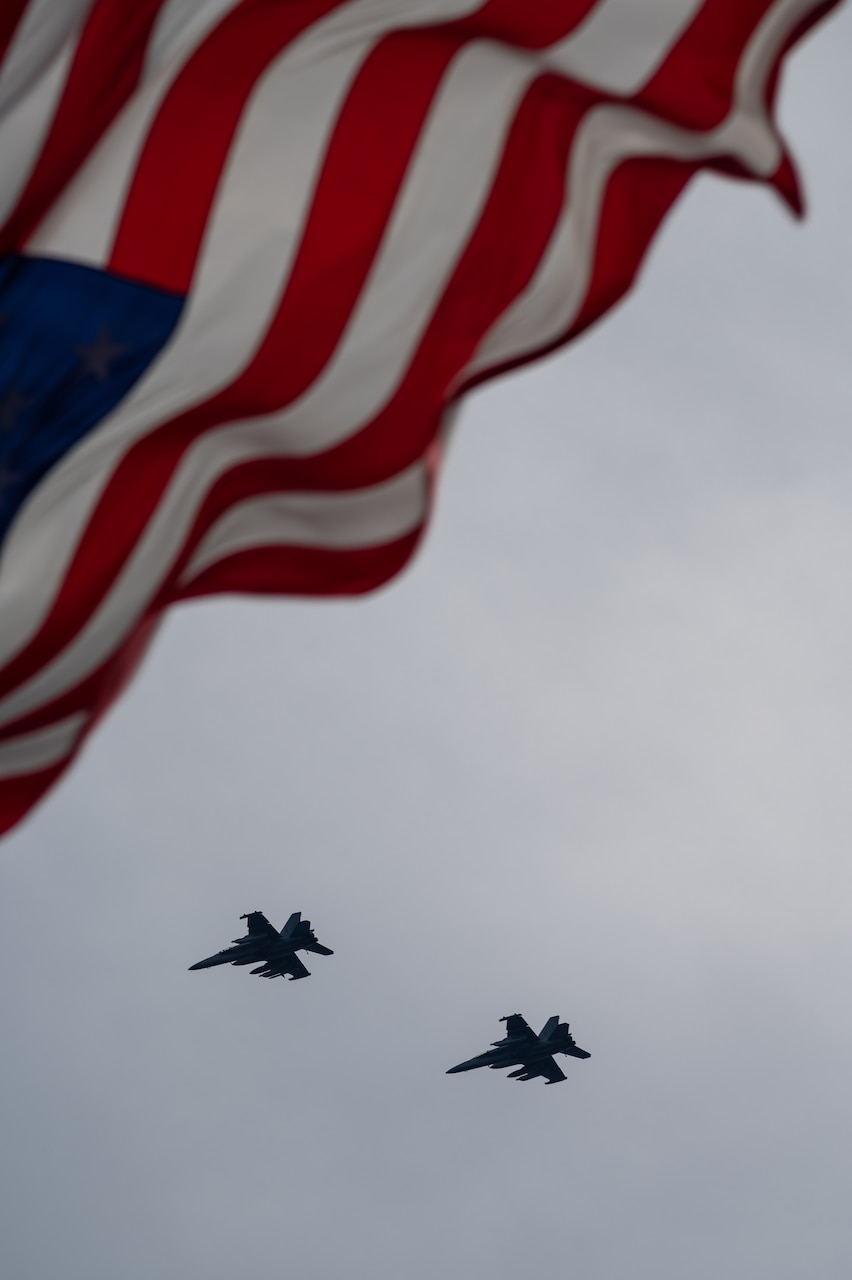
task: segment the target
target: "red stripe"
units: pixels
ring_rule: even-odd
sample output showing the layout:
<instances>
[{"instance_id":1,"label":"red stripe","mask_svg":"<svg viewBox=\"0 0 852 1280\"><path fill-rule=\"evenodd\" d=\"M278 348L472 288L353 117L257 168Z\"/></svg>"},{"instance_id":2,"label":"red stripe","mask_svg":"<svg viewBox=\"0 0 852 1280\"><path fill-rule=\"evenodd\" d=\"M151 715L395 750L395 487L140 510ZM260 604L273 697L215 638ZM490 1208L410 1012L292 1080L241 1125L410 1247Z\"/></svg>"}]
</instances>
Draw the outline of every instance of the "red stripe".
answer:
<instances>
[{"instance_id":1,"label":"red stripe","mask_svg":"<svg viewBox=\"0 0 852 1280\"><path fill-rule=\"evenodd\" d=\"M175 293L188 292L218 184L246 103L260 76L289 43L344 0L295 0L271 8L261 0L246 0L210 34L173 84L149 133L123 212L109 262L110 269ZM415 39L418 54L426 54L429 40L452 42L457 49L463 41L484 38L498 39L525 47L542 47L562 37L586 15L597 0L562 0L542 7L527 5L519 10L516 0L490 0L475 14L458 21L417 28L385 39ZM391 127L397 110L406 104L407 85L400 97L387 97L381 104L382 119Z\"/></svg>"},{"instance_id":2,"label":"red stripe","mask_svg":"<svg viewBox=\"0 0 852 1280\"><path fill-rule=\"evenodd\" d=\"M0 13L0 69L19 27L21 20L30 0L4 0Z\"/></svg>"},{"instance_id":3,"label":"red stripe","mask_svg":"<svg viewBox=\"0 0 852 1280\"><path fill-rule=\"evenodd\" d=\"M422 528L390 543L368 548L336 550L298 546L261 546L237 553L206 569L172 597L177 600L222 593L289 594L308 596L352 595L369 592L384 584L401 570L414 553L423 532Z\"/></svg>"},{"instance_id":4,"label":"red stripe","mask_svg":"<svg viewBox=\"0 0 852 1280\"><path fill-rule=\"evenodd\" d=\"M754 176L729 159L681 162L662 158L639 158L625 162L611 175L600 214L592 275L580 312L570 327L556 338L520 356L478 372L459 388L456 398L494 376L514 370L561 348L607 312L631 288L650 244L672 204L697 171L708 168L752 181ZM731 111L737 69L750 38L774 0L743 0L742 6L729 7L726 0L708 0L645 89L631 101L685 128L708 129L717 127ZM767 90L767 108L771 113L771 89L780 64L791 45L840 0L829 0L803 21L778 53ZM771 182L795 209L799 206L798 184L787 152Z\"/></svg>"},{"instance_id":5,"label":"red stripe","mask_svg":"<svg viewBox=\"0 0 852 1280\"><path fill-rule=\"evenodd\" d=\"M798 42L820 21L839 5L840 0L823 0L825 1L803 19L790 33L784 45L779 51L766 88L766 110L774 117L776 97L783 61L790 49ZM772 184L797 217L804 217L805 204L796 166L783 138L779 136L784 154L778 170L772 179Z\"/></svg>"},{"instance_id":6,"label":"red stripe","mask_svg":"<svg viewBox=\"0 0 852 1280\"><path fill-rule=\"evenodd\" d=\"M299 394L327 360L360 293L424 117L447 60L447 50L437 44L414 93L403 94L391 128L385 106L371 113L369 95L361 95L356 84L351 95L357 121L374 136L376 165L372 181L353 183L353 165L365 151L363 139L343 125L344 147L332 144L288 290L267 336L248 371L217 396L142 438L122 459L87 528L48 618L26 650L0 673L0 690L7 691L44 665L85 622L123 566L157 504L183 452L201 433L229 420L278 408ZM358 84L370 84L374 68L382 77L394 67L377 50L363 70ZM338 237L353 256L346 271L333 254L329 274L325 262ZM409 71L394 86L400 89L407 78L413 87L417 78Z\"/></svg>"},{"instance_id":7,"label":"red stripe","mask_svg":"<svg viewBox=\"0 0 852 1280\"><path fill-rule=\"evenodd\" d=\"M227 421L282 408L296 398L319 372L336 345L372 262L423 120L448 63L464 43L485 31L506 31L512 0L494 0L481 11L484 25L458 24L389 36L371 53L351 90L329 151L288 289L277 314L250 368L223 392L138 441L124 456L92 517L48 618L29 646L0 673L0 692L6 692L39 669L82 627L120 571L155 508L184 450L202 433ZM549 44L576 23L588 6L588 0L574 1L558 11L561 25L534 23L529 38ZM309 461L286 464L311 488L353 487L361 478L346 481L344 460L327 486L322 481L323 466ZM523 183L524 155L516 151L517 196L534 206L542 203L534 181ZM418 457L433 431L436 395L431 395L427 429L413 429L408 457ZM331 252L336 244L348 246L350 261L341 263ZM525 129L530 156L542 150L528 125ZM358 165L370 156L369 180L359 181ZM476 288L495 275L492 267L484 264ZM367 471L376 469L375 448L369 449ZM554 173L555 189L561 194L563 178ZM388 117L387 101L398 102L392 117ZM417 410L413 422L420 423L424 412ZM383 467L380 479L393 472Z\"/></svg>"},{"instance_id":8,"label":"red stripe","mask_svg":"<svg viewBox=\"0 0 852 1280\"><path fill-rule=\"evenodd\" d=\"M518 112L487 207L397 394L383 412L354 439L316 458L283 460L259 467L251 492L280 488L351 488L392 475L422 453L439 426L448 390L490 325L530 279L562 207L565 159L587 99L578 100L572 87L546 76L533 87ZM661 160L636 160L623 164L609 181L600 220L593 273L583 310L571 330L550 346L561 345L619 298L631 282L663 215L698 165ZM332 592L367 589L383 580L410 555L418 534L390 546L342 553L300 548L261 548L231 557L203 573L179 594L190 595L229 590ZM202 429L233 416L256 412L254 394L267 395L272 384L257 387L240 378L231 390L249 398L249 409L234 401L218 406L231 412L205 422L188 414L163 429L161 445L171 457L167 468L143 449L136 456L137 476L127 475L129 486L105 531L110 539L145 516L184 448ZM103 561L93 541L75 567L78 585L95 602L104 590ZM222 493L211 492L181 559L182 563L217 512ZM719 107L719 85L734 83L730 67L701 99L708 119ZM649 105L660 111L671 69L666 64L651 83ZM70 706L76 697L92 698L98 680L92 677L52 706ZM765 6L745 1L753 28ZM290 321L274 343L280 354L284 338L294 337ZM73 633L74 623L59 644L47 637L48 656ZM45 723L46 708L39 708L26 722ZM286 388L290 373L285 369L275 389ZM0 824L7 800L0 784ZM321 341L339 325L343 307ZM329 193L340 175L328 172ZM150 492L138 495L136 480ZM357 272L353 268L349 288L354 289ZM310 310L301 323L313 326ZM535 356L529 353L516 363L526 363ZM124 485L107 497L112 502Z\"/></svg>"},{"instance_id":9,"label":"red stripe","mask_svg":"<svg viewBox=\"0 0 852 1280\"><path fill-rule=\"evenodd\" d=\"M381 546L344 550L310 549L324 554L306 561L300 554L305 548L257 546L262 555L245 578L240 577L241 567L248 568L247 552L234 553L181 584L187 567L202 537L221 515L238 502L265 492L281 492L275 485L270 485L269 467L279 459L258 460L228 472L209 491L182 550L166 578L158 603L163 607L180 599L223 591L284 592L282 575L291 572L283 567L279 553L297 556L301 583L299 594L321 595L371 590L381 585L397 572L412 554L425 528L432 510L442 456L440 442L435 440L423 455L424 504L420 519L412 532ZM309 562L316 572L308 578L303 571Z\"/></svg>"},{"instance_id":10,"label":"red stripe","mask_svg":"<svg viewBox=\"0 0 852 1280\"><path fill-rule=\"evenodd\" d=\"M659 158L654 160L629 160L616 169L608 184L599 220L593 270L584 302L569 331L559 342L564 343L576 336L612 307L631 287L652 240L659 230L666 214L701 165Z\"/></svg>"},{"instance_id":11,"label":"red stripe","mask_svg":"<svg viewBox=\"0 0 852 1280\"><path fill-rule=\"evenodd\" d=\"M546 198L548 175L524 163L524 151L537 145L546 159L535 127L520 132L527 137L526 147L515 151L514 177L507 190L527 195L543 220L537 240L511 200L495 234L481 228L475 239L481 247L481 265L466 286L457 279L438 311L411 374L387 411L364 434L319 457L269 464L267 487L318 489L375 482L415 459L437 427L446 387L463 367L481 336L528 279L537 262L561 206L564 165L579 113L569 90L554 79L542 82L564 97L563 110L570 126L549 176L550 198ZM144 439L125 457L93 519L49 620L29 650L3 674L10 687L28 673L46 661L84 621L116 575L157 501L181 452L200 432L223 421L254 412L259 398L267 410L281 403L280 394L299 390L286 385L288 361L280 361L279 352L298 342L300 329L314 337L319 321L308 297L292 318L287 312L287 298L253 369L218 398ZM616 254L612 273L621 283L595 284L588 314L598 314L604 302L627 289L641 255L626 249ZM493 263L514 263L519 250L529 251L525 270L496 301L490 286L499 279ZM476 299L469 316L463 317L469 299ZM408 429L400 431L394 417L398 414ZM257 373L269 375L270 384L264 387ZM284 377L284 386L274 384L275 377ZM370 67L382 65L378 53ZM526 235L518 235L518 226L526 226ZM647 242L642 231L635 243ZM305 352L293 364L299 369ZM664 207L674 197L663 196Z\"/></svg>"},{"instance_id":12,"label":"red stripe","mask_svg":"<svg viewBox=\"0 0 852 1280\"><path fill-rule=\"evenodd\" d=\"M790 31L784 45L779 51L767 85L766 102L767 109L771 111L775 108L776 95L781 69L784 59L793 46L802 40L813 27L839 6L842 0L823 0Z\"/></svg>"},{"instance_id":13,"label":"red stripe","mask_svg":"<svg viewBox=\"0 0 852 1280\"><path fill-rule=\"evenodd\" d=\"M261 548L232 557L204 573L183 592L182 599L213 593L252 591L257 594L296 594L311 596L360 594L376 588L401 571L413 554L422 533L422 528L394 542L360 551L324 551L308 548ZM47 708L43 708L12 729L16 732L42 727L82 707L92 715L74 749L62 762L36 773L0 780L0 836L15 826L72 764L92 730L132 678L159 624L159 614L153 612L135 629L129 639L96 674ZM15 733L6 732L1 736L11 738Z\"/></svg>"},{"instance_id":14,"label":"red stripe","mask_svg":"<svg viewBox=\"0 0 852 1280\"><path fill-rule=\"evenodd\" d=\"M637 106L650 111L683 128L701 131L717 128L725 119L734 103L735 78L744 52L755 33L777 0L707 0L651 80L633 100ZM840 0L828 0L806 18L792 31L778 55L765 99L766 111L772 110L774 82L778 66L786 53L812 25L838 4Z\"/></svg>"},{"instance_id":15,"label":"red stripe","mask_svg":"<svg viewBox=\"0 0 852 1280\"><path fill-rule=\"evenodd\" d=\"M249 375L211 403L151 435L128 453L93 520L49 621L26 655L4 673L9 687L42 664L82 624L120 568L137 535L148 519L182 449L202 430L233 417L251 412L281 404L281 391L293 395L300 387L286 386L288 361L279 361L278 351L290 351L290 342L298 342L300 330L314 335L317 315L310 308L310 299L290 318L286 301L260 356ZM375 466L382 463L381 450L369 444L369 440L351 442L318 462L310 459L285 464L288 476L275 477L279 484L312 487L332 486L341 482L350 487L365 469L373 473L362 480L375 479ZM393 447L390 462L401 448L405 450L400 466L413 457L435 427L443 389L465 361L445 361L435 385L420 388L425 397L421 405L412 405L413 421L422 425L407 432L389 432ZM487 299L494 262L511 261L520 241L535 248L529 257L533 266L544 244L517 235L517 214L511 213L501 236L496 236L471 292ZM549 202L538 197L541 180L520 164L517 176L518 189L529 193L541 210L558 211L561 194L561 177L551 185L556 197ZM448 346L457 335L459 306L447 324ZM257 375L268 372L270 379L278 378L283 367L284 386L271 384L265 389ZM462 355L482 336L472 328ZM495 313L489 312L482 317L487 328ZM431 332L445 321L440 311ZM306 354L299 351L300 359L292 362L298 370ZM392 474L392 466L385 462L383 474ZM427 367L434 361L420 359L420 368ZM370 65L381 66L379 53ZM336 191L334 182L328 178L330 191ZM305 271L306 283L313 273ZM480 242L489 245L487 234ZM618 272L624 273L618 257ZM511 298L500 298L505 306Z\"/></svg>"},{"instance_id":16,"label":"red stripe","mask_svg":"<svg viewBox=\"0 0 852 1280\"><path fill-rule=\"evenodd\" d=\"M567 157L583 108L576 100L576 91L550 76L541 78L529 90L517 114L481 223L432 319L405 381L385 411L370 425L340 446L308 458L263 458L231 470L209 493L169 578L174 581L207 529L233 503L263 492L352 490L382 481L424 455L439 425L447 388L470 358L485 331L530 279L563 206ZM109 554L102 531L111 527L114 544L117 521L134 498L133 479L140 468L128 462L127 475L108 492L98 525L90 525L91 557ZM125 560L124 550L118 549L119 566ZM148 453L150 438L142 443Z\"/></svg>"},{"instance_id":17,"label":"red stripe","mask_svg":"<svg viewBox=\"0 0 852 1280\"><path fill-rule=\"evenodd\" d=\"M134 176L108 264L111 270L172 292L185 293L189 288L216 188L247 101L259 77L284 48L312 24L347 0L291 0L271 6L264 0L245 0L210 33L171 87L149 133Z\"/></svg>"},{"instance_id":18,"label":"red stripe","mask_svg":"<svg viewBox=\"0 0 852 1280\"><path fill-rule=\"evenodd\" d=\"M365 284L429 110L457 45L423 36L397 35L382 41L366 59L350 91L331 140L286 292L270 327L248 371L194 417L193 434L232 416L276 411L293 402L315 381L337 346Z\"/></svg>"},{"instance_id":19,"label":"red stripe","mask_svg":"<svg viewBox=\"0 0 852 1280\"><path fill-rule=\"evenodd\" d=\"M334 489L376 483L398 472L423 455L438 432L450 388L475 351L484 334L531 279L559 217L565 198L565 170L574 135L586 108L575 89L554 76L544 76L530 87L509 133L504 156L479 223L431 319L400 386L380 414L353 437L323 454L271 463L268 469L269 482L277 488Z\"/></svg>"},{"instance_id":20,"label":"red stripe","mask_svg":"<svg viewBox=\"0 0 852 1280\"><path fill-rule=\"evenodd\" d=\"M551 0L546 4L519 4L517 0L490 0L472 14L436 25L432 30L436 33L455 40L491 39L513 47L532 49L543 49L567 37L588 15L600 0Z\"/></svg>"},{"instance_id":21,"label":"red stripe","mask_svg":"<svg viewBox=\"0 0 852 1280\"><path fill-rule=\"evenodd\" d=\"M38 772L0 781L0 836L13 827L53 784L78 755L88 736L112 703L121 693L135 673L159 626L159 616L151 615L142 620L132 631L120 648L112 654L110 660L81 686L60 701L69 706L69 713L84 706L90 717L83 732L68 756L57 764ZM62 719L62 711L57 714L27 718L34 729Z\"/></svg>"},{"instance_id":22,"label":"red stripe","mask_svg":"<svg viewBox=\"0 0 852 1280\"><path fill-rule=\"evenodd\" d=\"M704 4L650 81L633 100L635 104L685 129L703 131L715 128L729 115L734 99L735 78L744 52L766 13L778 0L772 0L705 0Z\"/></svg>"},{"instance_id":23,"label":"red stripe","mask_svg":"<svg viewBox=\"0 0 852 1280\"><path fill-rule=\"evenodd\" d=\"M236 553L209 567L184 586L167 593L164 589L139 623L132 627L128 638L97 669L57 697L0 729L0 742L10 742L20 736L42 730L82 711L95 717L107 709L129 681L168 604L216 591L318 595L360 594L377 588L400 570L413 553L425 526L421 525L409 533L389 542L363 548L334 549L280 545L256 547Z\"/></svg>"},{"instance_id":24,"label":"red stripe","mask_svg":"<svg viewBox=\"0 0 852 1280\"><path fill-rule=\"evenodd\" d=\"M137 86L152 28L163 0L97 0L84 26L54 120L35 167L14 210L0 232L0 254L20 249Z\"/></svg>"}]
</instances>

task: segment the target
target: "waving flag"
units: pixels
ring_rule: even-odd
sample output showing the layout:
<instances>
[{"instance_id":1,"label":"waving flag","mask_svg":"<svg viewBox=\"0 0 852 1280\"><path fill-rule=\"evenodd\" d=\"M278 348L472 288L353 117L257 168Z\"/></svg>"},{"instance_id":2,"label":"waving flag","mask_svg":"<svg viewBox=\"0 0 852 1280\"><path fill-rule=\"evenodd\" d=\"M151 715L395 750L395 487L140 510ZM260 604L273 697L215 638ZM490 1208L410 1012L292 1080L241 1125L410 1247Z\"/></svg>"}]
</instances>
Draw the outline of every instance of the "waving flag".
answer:
<instances>
[{"instance_id":1,"label":"waving flag","mask_svg":"<svg viewBox=\"0 0 852 1280\"><path fill-rule=\"evenodd\" d=\"M630 285L661 218L693 174L703 166L772 184L798 208L795 174L771 115L780 60L793 41L833 4L813 0L126 0L7 0L0 13L0 831L13 824L61 772L134 667L169 603L213 591L355 593L387 581L410 557L426 521L445 414L467 387L564 343L606 310Z\"/></svg>"}]
</instances>

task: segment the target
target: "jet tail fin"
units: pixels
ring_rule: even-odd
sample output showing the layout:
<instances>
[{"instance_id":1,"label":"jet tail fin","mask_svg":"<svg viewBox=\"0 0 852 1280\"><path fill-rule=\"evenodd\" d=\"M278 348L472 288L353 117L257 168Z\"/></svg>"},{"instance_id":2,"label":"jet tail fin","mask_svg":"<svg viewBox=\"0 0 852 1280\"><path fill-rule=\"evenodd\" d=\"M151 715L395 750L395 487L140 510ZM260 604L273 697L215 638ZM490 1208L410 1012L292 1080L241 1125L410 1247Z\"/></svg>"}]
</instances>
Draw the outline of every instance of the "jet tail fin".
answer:
<instances>
[{"instance_id":1,"label":"jet tail fin","mask_svg":"<svg viewBox=\"0 0 852 1280\"><path fill-rule=\"evenodd\" d=\"M282 938L289 938L297 929L301 920L301 912L293 912L279 933Z\"/></svg>"},{"instance_id":2,"label":"jet tail fin","mask_svg":"<svg viewBox=\"0 0 852 1280\"><path fill-rule=\"evenodd\" d=\"M558 1014L550 1017L542 1029L539 1039L544 1042L549 1041L555 1033L559 1025L559 1019Z\"/></svg>"}]
</instances>

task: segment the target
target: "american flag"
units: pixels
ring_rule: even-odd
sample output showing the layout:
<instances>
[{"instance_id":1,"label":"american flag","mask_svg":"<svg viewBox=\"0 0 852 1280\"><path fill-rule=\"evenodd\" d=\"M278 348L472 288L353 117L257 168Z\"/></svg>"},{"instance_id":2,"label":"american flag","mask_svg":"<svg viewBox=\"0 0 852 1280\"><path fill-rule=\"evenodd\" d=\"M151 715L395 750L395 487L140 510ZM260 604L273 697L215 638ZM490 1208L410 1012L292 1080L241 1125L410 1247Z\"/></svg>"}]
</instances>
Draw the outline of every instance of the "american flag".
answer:
<instances>
[{"instance_id":1,"label":"american flag","mask_svg":"<svg viewBox=\"0 0 852 1280\"><path fill-rule=\"evenodd\" d=\"M424 528L448 415L466 388L567 342L627 290L665 213L696 171L708 167L771 184L798 209L796 175L771 115L779 68L787 48L834 3L818 0L122 0L4 0L0 19L0 831L14 824L72 760L89 730L131 674L169 603L212 592L357 593L384 582L407 562Z\"/></svg>"}]
</instances>

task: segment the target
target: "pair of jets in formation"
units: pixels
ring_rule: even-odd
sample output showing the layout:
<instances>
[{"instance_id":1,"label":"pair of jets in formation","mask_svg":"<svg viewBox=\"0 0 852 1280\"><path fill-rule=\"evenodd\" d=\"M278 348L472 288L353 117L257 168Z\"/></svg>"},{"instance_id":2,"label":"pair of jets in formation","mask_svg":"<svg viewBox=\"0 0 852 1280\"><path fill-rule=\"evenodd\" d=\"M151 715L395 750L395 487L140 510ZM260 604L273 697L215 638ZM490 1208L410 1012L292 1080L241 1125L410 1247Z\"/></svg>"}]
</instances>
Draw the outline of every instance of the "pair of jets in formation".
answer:
<instances>
[{"instance_id":1,"label":"pair of jets in formation","mask_svg":"<svg viewBox=\"0 0 852 1280\"><path fill-rule=\"evenodd\" d=\"M191 966L191 970L204 969L228 963L239 966L254 964L251 973L268 978L288 976L291 981L309 976L309 971L296 954L300 950L322 955L333 955L332 950L319 943L309 921L302 921L300 912L293 913L279 933L260 911L239 917L247 921L247 936L234 940L233 945ZM561 1023L556 1015L550 1018L537 1036L520 1014L514 1014L500 1020L507 1024L506 1037L493 1043L489 1050L449 1069L448 1075L487 1066L495 1070L514 1066L508 1077L524 1081L542 1076L549 1085L567 1079L555 1060L554 1054L559 1053L583 1059L589 1058L590 1054L577 1046L566 1023Z\"/></svg>"}]
</instances>

